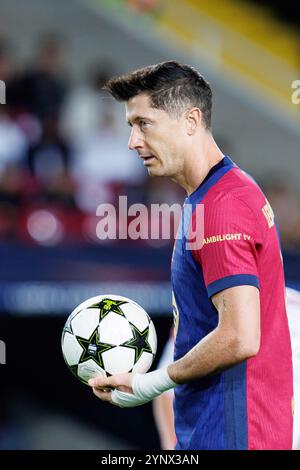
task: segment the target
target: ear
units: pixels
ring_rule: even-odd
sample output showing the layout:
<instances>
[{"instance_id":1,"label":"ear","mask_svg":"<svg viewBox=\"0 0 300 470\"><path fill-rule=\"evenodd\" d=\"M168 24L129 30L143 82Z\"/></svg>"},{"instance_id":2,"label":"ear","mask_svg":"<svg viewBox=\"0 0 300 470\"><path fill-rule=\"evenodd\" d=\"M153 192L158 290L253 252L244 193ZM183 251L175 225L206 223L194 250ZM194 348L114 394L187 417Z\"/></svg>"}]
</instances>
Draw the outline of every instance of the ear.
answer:
<instances>
[{"instance_id":1,"label":"ear","mask_svg":"<svg viewBox=\"0 0 300 470\"><path fill-rule=\"evenodd\" d=\"M202 114L200 109L196 107L193 108L186 112L186 119L187 131L188 135L193 135L201 123Z\"/></svg>"}]
</instances>

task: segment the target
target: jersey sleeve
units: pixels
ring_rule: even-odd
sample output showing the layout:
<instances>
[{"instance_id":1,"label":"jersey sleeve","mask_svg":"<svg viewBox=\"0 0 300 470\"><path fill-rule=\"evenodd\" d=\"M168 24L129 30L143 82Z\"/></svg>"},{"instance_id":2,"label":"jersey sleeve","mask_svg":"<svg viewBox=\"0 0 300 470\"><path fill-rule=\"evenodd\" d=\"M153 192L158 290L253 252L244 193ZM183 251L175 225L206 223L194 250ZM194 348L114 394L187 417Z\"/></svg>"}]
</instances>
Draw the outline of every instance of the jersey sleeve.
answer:
<instances>
[{"instance_id":1,"label":"jersey sleeve","mask_svg":"<svg viewBox=\"0 0 300 470\"><path fill-rule=\"evenodd\" d=\"M236 197L229 194L216 199L213 205L210 204L209 210L204 207L204 238L202 248L195 253L195 256L201 264L205 283L209 298L218 292L231 287L242 285L252 285L259 288L259 280L257 258L262 241L259 224L252 209L248 207L245 203Z\"/></svg>"}]
</instances>

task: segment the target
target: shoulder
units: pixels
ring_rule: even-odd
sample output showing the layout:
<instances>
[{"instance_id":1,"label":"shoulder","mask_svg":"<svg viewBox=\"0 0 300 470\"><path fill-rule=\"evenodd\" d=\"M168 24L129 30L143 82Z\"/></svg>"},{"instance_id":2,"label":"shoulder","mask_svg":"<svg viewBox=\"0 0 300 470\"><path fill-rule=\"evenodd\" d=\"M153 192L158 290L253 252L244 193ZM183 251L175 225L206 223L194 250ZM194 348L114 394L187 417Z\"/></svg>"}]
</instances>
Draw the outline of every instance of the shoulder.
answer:
<instances>
[{"instance_id":1,"label":"shoulder","mask_svg":"<svg viewBox=\"0 0 300 470\"><path fill-rule=\"evenodd\" d=\"M207 193L205 197L205 202L210 202L214 201L223 202L230 201L238 203L238 202L250 205L248 206L253 208L257 204L263 203L266 199L264 194L261 189L252 177L239 168L238 167L234 167L221 178Z\"/></svg>"},{"instance_id":2,"label":"shoulder","mask_svg":"<svg viewBox=\"0 0 300 470\"><path fill-rule=\"evenodd\" d=\"M212 235L221 234L245 233L258 243L263 243L268 233L270 228L275 229L274 222L274 214L262 190L252 178L237 167L235 167L224 175L207 193L203 199L204 213L204 236L208 237Z\"/></svg>"},{"instance_id":3,"label":"shoulder","mask_svg":"<svg viewBox=\"0 0 300 470\"><path fill-rule=\"evenodd\" d=\"M273 217L273 213L263 192L253 178L237 167L234 167L219 180L207 193L203 200L204 206L209 212L212 208L215 213L219 212L226 213L232 217L241 216L241 214L249 218L253 218L257 222L261 222L264 215L266 218L266 212L270 212L270 217Z\"/></svg>"}]
</instances>

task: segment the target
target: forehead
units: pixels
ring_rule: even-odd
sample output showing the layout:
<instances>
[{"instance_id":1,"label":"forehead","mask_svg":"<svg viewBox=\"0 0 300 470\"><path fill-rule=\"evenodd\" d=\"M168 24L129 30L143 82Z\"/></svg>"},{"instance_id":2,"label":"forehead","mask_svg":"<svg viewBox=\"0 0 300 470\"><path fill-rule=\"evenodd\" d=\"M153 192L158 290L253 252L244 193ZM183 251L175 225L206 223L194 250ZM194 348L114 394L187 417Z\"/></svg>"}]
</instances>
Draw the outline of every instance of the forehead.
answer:
<instances>
[{"instance_id":1,"label":"forehead","mask_svg":"<svg viewBox=\"0 0 300 470\"><path fill-rule=\"evenodd\" d=\"M154 108L150 106L150 99L148 95L143 93L133 97L128 100L125 105L126 113L126 118L128 122L134 122L137 118L146 117L150 119L155 119L162 114L166 114L165 111Z\"/></svg>"}]
</instances>

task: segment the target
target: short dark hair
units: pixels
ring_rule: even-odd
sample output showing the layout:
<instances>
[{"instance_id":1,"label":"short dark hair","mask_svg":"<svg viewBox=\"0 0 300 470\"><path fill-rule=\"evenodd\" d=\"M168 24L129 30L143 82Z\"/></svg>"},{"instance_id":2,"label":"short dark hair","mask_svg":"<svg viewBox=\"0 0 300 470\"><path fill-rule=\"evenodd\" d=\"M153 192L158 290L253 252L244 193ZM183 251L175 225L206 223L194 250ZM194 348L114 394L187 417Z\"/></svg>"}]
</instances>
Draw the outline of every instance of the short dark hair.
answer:
<instances>
[{"instance_id":1,"label":"short dark hair","mask_svg":"<svg viewBox=\"0 0 300 470\"><path fill-rule=\"evenodd\" d=\"M117 101L127 101L138 94L145 93L149 96L152 107L163 110L173 117L177 117L190 107L196 106L201 110L203 117L202 119L203 125L206 129L211 129L212 91L210 85L196 69L188 65L182 64L176 61L168 61L161 63L141 68L126 75L110 79L103 88L111 94Z\"/></svg>"}]
</instances>

